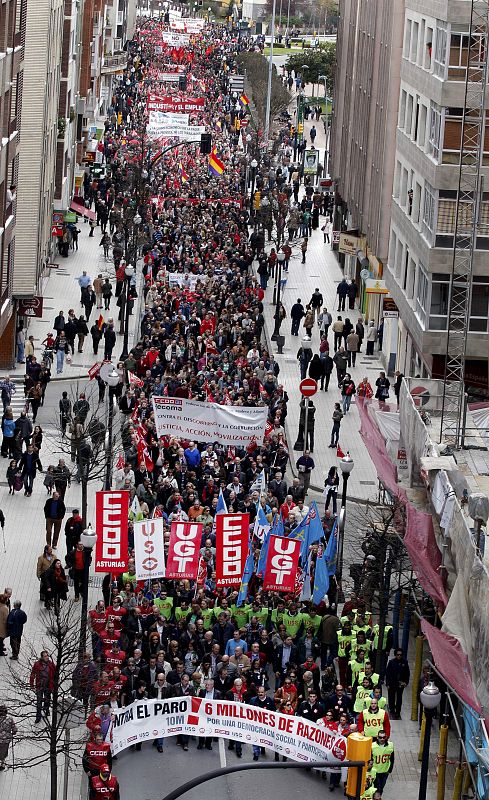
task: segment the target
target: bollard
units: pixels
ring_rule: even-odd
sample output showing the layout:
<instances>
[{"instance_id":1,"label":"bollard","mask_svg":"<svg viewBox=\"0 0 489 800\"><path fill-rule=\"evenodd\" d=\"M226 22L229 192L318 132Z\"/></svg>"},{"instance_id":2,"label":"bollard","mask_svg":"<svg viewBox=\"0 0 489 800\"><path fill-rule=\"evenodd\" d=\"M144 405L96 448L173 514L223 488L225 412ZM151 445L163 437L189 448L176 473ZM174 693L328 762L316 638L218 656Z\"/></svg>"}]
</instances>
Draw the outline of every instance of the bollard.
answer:
<instances>
[{"instance_id":1,"label":"bollard","mask_svg":"<svg viewBox=\"0 0 489 800\"><path fill-rule=\"evenodd\" d=\"M452 800L461 800L462 787L464 775L464 768L458 766L455 771L454 780L454 785L453 789Z\"/></svg>"},{"instance_id":2,"label":"bollard","mask_svg":"<svg viewBox=\"0 0 489 800\"><path fill-rule=\"evenodd\" d=\"M444 800L445 792L446 768L447 743L448 735L448 726L445 724L440 726L439 737L438 767L437 782L437 800Z\"/></svg>"},{"instance_id":3,"label":"bollard","mask_svg":"<svg viewBox=\"0 0 489 800\"><path fill-rule=\"evenodd\" d=\"M418 755L418 761L421 762L423 753L424 742L426 730L426 717L423 709L422 716L422 722L420 732L420 743Z\"/></svg>"},{"instance_id":4,"label":"bollard","mask_svg":"<svg viewBox=\"0 0 489 800\"><path fill-rule=\"evenodd\" d=\"M415 656L415 660L412 678L412 693L411 716L411 721L416 721L418 718L418 705L419 701L418 696L418 688L420 677L421 677L423 652L424 637L420 635L416 637Z\"/></svg>"}]
</instances>

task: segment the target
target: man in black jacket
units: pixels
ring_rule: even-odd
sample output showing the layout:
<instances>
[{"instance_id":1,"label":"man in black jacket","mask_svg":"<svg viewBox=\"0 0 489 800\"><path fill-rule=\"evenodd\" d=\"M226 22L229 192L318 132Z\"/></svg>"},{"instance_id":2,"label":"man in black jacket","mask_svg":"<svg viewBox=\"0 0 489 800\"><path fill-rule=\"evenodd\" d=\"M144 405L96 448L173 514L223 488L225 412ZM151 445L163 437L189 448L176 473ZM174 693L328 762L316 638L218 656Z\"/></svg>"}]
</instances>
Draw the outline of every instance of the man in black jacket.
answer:
<instances>
[{"instance_id":1,"label":"man in black jacket","mask_svg":"<svg viewBox=\"0 0 489 800\"><path fill-rule=\"evenodd\" d=\"M403 650L397 649L394 656L387 665L385 681L388 689L388 701L390 714L393 719L401 719L402 698L404 689L408 684L410 679L410 671L408 662L403 656Z\"/></svg>"},{"instance_id":2,"label":"man in black jacket","mask_svg":"<svg viewBox=\"0 0 489 800\"><path fill-rule=\"evenodd\" d=\"M321 293L318 288L316 288L310 299L309 305L312 310L314 317L319 319L319 317L323 303L323 297Z\"/></svg>"},{"instance_id":3,"label":"man in black jacket","mask_svg":"<svg viewBox=\"0 0 489 800\"><path fill-rule=\"evenodd\" d=\"M62 521L66 513L65 505L58 492L54 491L52 497L47 499L44 508L44 513L46 521L46 543L56 549L57 547Z\"/></svg>"},{"instance_id":4,"label":"man in black jacket","mask_svg":"<svg viewBox=\"0 0 489 800\"><path fill-rule=\"evenodd\" d=\"M296 715L313 722L316 722L325 715L325 708L322 702L319 700L316 692L312 691L309 694L309 699L302 702L297 709Z\"/></svg>"},{"instance_id":5,"label":"man in black jacket","mask_svg":"<svg viewBox=\"0 0 489 800\"><path fill-rule=\"evenodd\" d=\"M262 709L271 711L275 711L275 705L273 700L266 695L265 687L259 686L257 689L257 695L250 700L250 704ZM253 760L258 761L260 754L265 749L253 744Z\"/></svg>"},{"instance_id":6,"label":"man in black jacket","mask_svg":"<svg viewBox=\"0 0 489 800\"><path fill-rule=\"evenodd\" d=\"M116 334L114 328L113 322L110 324L108 324L104 334L104 359L110 361L112 357L112 352L114 347L116 343Z\"/></svg>"},{"instance_id":7,"label":"man in black jacket","mask_svg":"<svg viewBox=\"0 0 489 800\"><path fill-rule=\"evenodd\" d=\"M198 697L210 700L221 699L221 693L214 688L214 682L211 678L205 681L205 688L200 690L198 694ZM197 749L200 750L204 747L208 750L212 750L212 737L199 737L199 741Z\"/></svg>"},{"instance_id":8,"label":"man in black jacket","mask_svg":"<svg viewBox=\"0 0 489 800\"><path fill-rule=\"evenodd\" d=\"M277 681L276 683L277 689L281 686L285 677L289 664L296 666L298 663L298 653L297 648L293 643L291 636L286 636L283 644L276 647L274 657L273 666Z\"/></svg>"},{"instance_id":9,"label":"man in black jacket","mask_svg":"<svg viewBox=\"0 0 489 800\"><path fill-rule=\"evenodd\" d=\"M291 319L292 323L291 328L291 334L298 337L299 331L299 326L301 319L305 316L305 312L304 307L302 303L301 298L298 298L297 302L292 306L291 311Z\"/></svg>"},{"instance_id":10,"label":"man in black jacket","mask_svg":"<svg viewBox=\"0 0 489 800\"><path fill-rule=\"evenodd\" d=\"M149 698L161 700L170 698L174 696L174 687L167 685L165 674L163 672L157 674L156 680L153 685L150 686L149 693ZM153 746L156 747L159 753L163 752L164 737L156 738L153 742Z\"/></svg>"}]
</instances>

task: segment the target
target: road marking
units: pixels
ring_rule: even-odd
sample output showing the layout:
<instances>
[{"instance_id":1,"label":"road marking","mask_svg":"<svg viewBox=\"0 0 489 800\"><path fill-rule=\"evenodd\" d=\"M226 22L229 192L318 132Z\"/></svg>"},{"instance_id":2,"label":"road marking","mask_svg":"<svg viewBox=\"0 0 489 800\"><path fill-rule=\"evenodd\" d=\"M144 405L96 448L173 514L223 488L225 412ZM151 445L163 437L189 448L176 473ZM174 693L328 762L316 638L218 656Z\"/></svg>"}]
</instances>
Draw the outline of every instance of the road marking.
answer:
<instances>
[{"instance_id":1,"label":"road marking","mask_svg":"<svg viewBox=\"0 0 489 800\"><path fill-rule=\"evenodd\" d=\"M225 744L223 738L219 738L219 749L220 767L224 769L227 765L226 758Z\"/></svg>"}]
</instances>

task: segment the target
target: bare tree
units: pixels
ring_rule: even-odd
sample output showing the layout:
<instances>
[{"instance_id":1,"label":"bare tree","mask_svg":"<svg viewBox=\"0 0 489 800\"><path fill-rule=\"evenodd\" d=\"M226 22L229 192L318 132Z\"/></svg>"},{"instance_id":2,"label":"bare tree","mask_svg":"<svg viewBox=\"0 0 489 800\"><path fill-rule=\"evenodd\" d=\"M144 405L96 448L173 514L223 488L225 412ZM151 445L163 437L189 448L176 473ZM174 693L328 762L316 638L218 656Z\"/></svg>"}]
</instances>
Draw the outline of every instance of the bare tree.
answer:
<instances>
[{"instance_id":1,"label":"bare tree","mask_svg":"<svg viewBox=\"0 0 489 800\"><path fill-rule=\"evenodd\" d=\"M59 414L55 418L52 425L55 429L54 439L58 450L66 462L73 465L70 471L72 477L81 484L81 513L84 526L87 522L88 488L90 483L97 482L106 488L111 486L114 455L121 446L120 427L112 405L112 419L109 405L116 403L111 389L106 389L107 398L100 402L97 390L86 391L86 400L89 406L87 413L79 413L80 396L77 387L72 389L70 400L72 409L68 425L65 433Z\"/></svg>"},{"instance_id":2,"label":"bare tree","mask_svg":"<svg viewBox=\"0 0 489 800\"><path fill-rule=\"evenodd\" d=\"M237 59L238 63L246 70L247 78L251 86L253 102L258 116L258 122L261 127L265 124L266 106L268 83L268 61L261 53L240 53ZM274 65L272 76L272 85L270 109L272 122L283 110L287 109L292 97L278 76Z\"/></svg>"},{"instance_id":3,"label":"bare tree","mask_svg":"<svg viewBox=\"0 0 489 800\"><path fill-rule=\"evenodd\" d=\"M30 769L49 762L50 776L50 800L58 800L60 757L64 757L65 768L79 766L82 748L86 735L83 706L72 694L72 675L78 661L78 637L79 607L72 601L68 601L60 607L57 603L52 610L42 610L39 623L45 631L42 649L47 651L54 665L54 672L49 710L41 719L39 724L33 725L37 699L35 682L31 680L32 667L40 656L40 650L24 635L19 660L9 664L9 680L2 690L2 701L16 721L18 731L14 738L15 752L15 768ZM73 728L76 732L70 741L69 731Z\"/></svg>"}]
</instances>

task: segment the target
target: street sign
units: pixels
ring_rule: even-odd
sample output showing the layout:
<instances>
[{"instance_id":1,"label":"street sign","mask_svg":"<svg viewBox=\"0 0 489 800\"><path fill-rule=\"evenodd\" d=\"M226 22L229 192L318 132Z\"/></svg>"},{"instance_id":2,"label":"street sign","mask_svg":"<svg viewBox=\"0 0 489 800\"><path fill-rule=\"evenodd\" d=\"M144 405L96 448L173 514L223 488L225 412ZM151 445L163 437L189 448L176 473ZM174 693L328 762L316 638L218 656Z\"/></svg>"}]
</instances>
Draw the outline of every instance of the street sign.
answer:
<instances>
[{"instance_id":1,"label":"street sign","mask_svg":"<svg viewBox=\"0 0 489 800\"><path fill-rule=\"evenodd\" d=\"M31 317L42 317L43 313L43 298L39 296L27 299L20 299L18 302L18 314L21 315Z\"/></svg>"},{"instance_id":2,"label":"street sign","mask_svg":"<svg viewBox=\"0 0 489 800\"><path fill-rule=\"evenodd\" d=\"M305 397L310 397L317 393L318 385L316 381L310 378L306 378L301 381L299 387L301 394Z\"/></svg>"},{"instance_id":3,"label":"street sign","mask_svg":"<svg viewBox=\"0 0 489 800\"><path fill-rule=\"evenodd\" d=\"M96 362L95 364L90 367L88 371L88 375L90 380L93 380L100 371L100 363Z\"/></svg>"}]
</instances>

